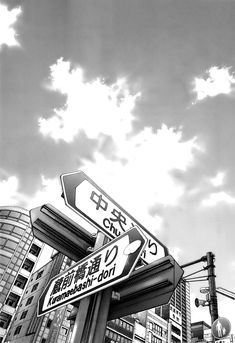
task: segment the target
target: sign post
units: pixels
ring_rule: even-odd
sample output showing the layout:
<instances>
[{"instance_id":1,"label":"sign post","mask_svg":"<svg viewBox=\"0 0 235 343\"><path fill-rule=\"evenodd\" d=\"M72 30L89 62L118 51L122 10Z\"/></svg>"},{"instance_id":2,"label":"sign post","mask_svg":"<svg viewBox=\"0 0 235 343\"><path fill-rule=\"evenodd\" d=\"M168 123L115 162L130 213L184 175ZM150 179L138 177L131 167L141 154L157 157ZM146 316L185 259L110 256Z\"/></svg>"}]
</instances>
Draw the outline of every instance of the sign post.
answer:
<instances>
[{"instance_id":1,"label":"sign post","mask_svg":"<svg viewBox=\"0 0 235 343\"><path fill-rule=\"evenodd\" d=\"M138 228L132 228L121 236L110 242L86 257L85 258L50 280L39 300L38 307L38 317L69 303L77 301L110 286L127 279L132 272L146 244L146 238Z\"/></svg>"},{"instance_id":2,"label":"sign post","mask_svg":"<svg viewBox=\"0 0 235 343\"><path fill-rule=\"evenodd\" d=\"M147 238L147 243L146 248L142 254L141 258L148 264L169 254L168 251L165 245L164 245L152 234L148 231L136 220L129 214L108 195L85 174L81 171L73 173L65 174L61 175L61 182L66 205L84 218L97 229L103 232L107 236L112 239L119 236L134 226L139 227Z\"/></svg>"}]
</instances>

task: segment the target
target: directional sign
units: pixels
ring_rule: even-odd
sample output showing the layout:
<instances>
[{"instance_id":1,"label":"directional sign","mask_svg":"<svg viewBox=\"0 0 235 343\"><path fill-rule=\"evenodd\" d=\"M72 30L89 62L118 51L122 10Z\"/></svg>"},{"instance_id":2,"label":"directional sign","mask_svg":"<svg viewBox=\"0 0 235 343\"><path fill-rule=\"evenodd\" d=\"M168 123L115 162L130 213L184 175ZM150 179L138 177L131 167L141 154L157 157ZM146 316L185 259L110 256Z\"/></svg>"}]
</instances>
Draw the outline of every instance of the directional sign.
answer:
<instances>
[{"instance_id":1,"label":"directional sign","mask_svg":"<svg viewBox=\"0 0 235 343\"><path fill-rule=\"evenodd\" d=\"M134 226L140 227L148 241L146 247L146 248L141 257L145 262L150 263L169 254L168 250L156 237L149 232L109 196L89 178L86 174L81 171L73 173L63 174L61 177L63 192L66 205L79 214L95 227L107 235L108 237L113 238L117 237Z\"/></svg>"},{"instance_id":2,"label":"directional sign","mask_svg":"<svg viewBox=\"0 0 235 343\"><path fill-rule=\"evenodd\" d=\"M137 262L147 242L147 240L139 228L132 228L121 236L108 243L68 269L50 280L45 290L39 300L38 307L38 314L39 316L72 302L76 301L121 281L129 277Z\"/></svg>"},{"instance_id":3,"label":"directional sign","mask_svg":"<svg viewBox=\"0 0 235 343\"><path fill-rule=\"evenodd\" d=\"M231 329L231 325L230 321L227 318L221 317L217 319L213 322L213 323L211 328L213 336L218 339L220 340L226 337L230 334Z\"/></svg>"}]
</instances>

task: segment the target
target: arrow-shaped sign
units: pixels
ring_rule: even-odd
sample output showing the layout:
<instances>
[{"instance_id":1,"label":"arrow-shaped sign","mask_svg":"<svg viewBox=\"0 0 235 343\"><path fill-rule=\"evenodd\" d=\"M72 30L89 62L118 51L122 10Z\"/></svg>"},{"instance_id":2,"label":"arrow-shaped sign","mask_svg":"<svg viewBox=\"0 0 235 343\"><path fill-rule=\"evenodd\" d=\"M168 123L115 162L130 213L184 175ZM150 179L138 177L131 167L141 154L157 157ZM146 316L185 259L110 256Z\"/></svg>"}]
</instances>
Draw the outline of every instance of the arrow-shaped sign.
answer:
<instances>
[{"instance_id":1,"label":"arrow-shaped sign","mask_svg":"<svg viewBox=\"0 0 235 343\"><path fill-rule=\"evenodd\" d=\"M153 235L148 231L119 205L98 186L87 175L81 171L73 173L65 174L61 175L61 180L65 202L67 206L79 214L95 227L111 238L116 238L129 229L134 226L140 227L148 241L146 247L146 248L141 257L145 262L150 263L167 255L168 255L168 249Z\"/></svg>"},{"instance_id":2,"label":"arrow-shaped sign","mask_svg":"<svg viewBox=\"0 0 235 343\"><path fill-rule=\"evenodd\" d=\"M76 301L121 281L129 277L146 245L147 240L139 228L133 228L121 236L113 240L57 276L50 280L45 290L39 300L38 307L38 314L39 316L72 302Z\"/></svg>"}]
</instances>

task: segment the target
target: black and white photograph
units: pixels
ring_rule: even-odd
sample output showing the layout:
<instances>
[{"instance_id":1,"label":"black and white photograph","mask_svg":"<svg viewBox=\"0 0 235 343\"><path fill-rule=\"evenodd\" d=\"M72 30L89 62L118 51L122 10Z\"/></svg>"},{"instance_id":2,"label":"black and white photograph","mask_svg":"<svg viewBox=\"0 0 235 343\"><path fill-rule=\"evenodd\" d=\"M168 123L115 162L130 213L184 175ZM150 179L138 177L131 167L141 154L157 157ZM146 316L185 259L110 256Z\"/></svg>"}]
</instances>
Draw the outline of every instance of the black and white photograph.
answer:
<instances>
[{"instance_id":1,"label":"black and white photograph","mask_svg":"<svg viewBox=\"0 0 235 343\"><path fill-rule=\"evenodd\" d=\"M225 343L235 342L235 58L235 0L0 0L0 343L194 343L198 342Z\"/></svg>"}]
</instances>

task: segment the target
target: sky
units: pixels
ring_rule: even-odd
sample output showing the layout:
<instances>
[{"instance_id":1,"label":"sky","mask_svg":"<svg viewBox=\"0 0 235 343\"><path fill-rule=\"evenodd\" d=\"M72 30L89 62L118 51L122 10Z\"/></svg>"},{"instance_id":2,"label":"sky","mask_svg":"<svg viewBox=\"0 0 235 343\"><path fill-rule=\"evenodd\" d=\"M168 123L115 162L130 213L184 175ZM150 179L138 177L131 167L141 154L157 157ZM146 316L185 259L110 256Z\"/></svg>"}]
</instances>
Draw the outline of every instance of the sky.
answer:
<instances>
[{"instance_id":1,"label":"sky","mask_svg":"<svg viewBox=\"0 0 235 343\"><path fill-rule=\"evenodd\" d=\"M49 202L79 222L83 220L65 206L61 193L60 175L82 170L165 245L181 265L198 259L211 250L216 256L216 285L235 292L235 254L234 250L235 190L235 162L234 158L235 128L234 110L235 100L235 2L231 0L146 0L87 0L29 0L13 0L6 2L0 1L0 205L20 206L29 210ZM199 291L207 282L191 283L192 321L204 320L210 324L209 308L195 308L194 297L205 298ZM232 324L232 332L235 333L235 302L218 294L219 315L228 318ZM206 265L201 263L185 270L185 275L201 268Z\"/></svg>"}]
</instances>

